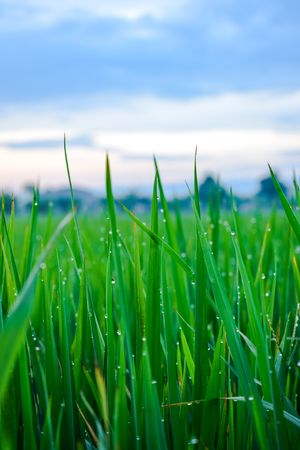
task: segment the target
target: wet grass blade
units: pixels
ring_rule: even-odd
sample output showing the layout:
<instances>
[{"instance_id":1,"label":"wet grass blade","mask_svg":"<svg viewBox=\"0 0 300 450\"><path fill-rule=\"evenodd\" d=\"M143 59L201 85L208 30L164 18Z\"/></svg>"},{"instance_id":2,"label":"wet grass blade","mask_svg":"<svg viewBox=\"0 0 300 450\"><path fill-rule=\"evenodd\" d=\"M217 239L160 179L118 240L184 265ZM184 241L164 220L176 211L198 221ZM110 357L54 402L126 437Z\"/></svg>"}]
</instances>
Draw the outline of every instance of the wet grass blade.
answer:
<instances>
[{"instance_id":1,"label":"wet grass blade","mask_svg":"<svg viewBox=\"0 0 300 450\"><path fill-rule=\"evenodd\" d=\"M208 301L206 292L207 288L207 276L203 252L199 236L196 230L196 268L195 291L195 339L194 352L195 374L195 381L193 389L193 400L201 399L206 397L209 367L208 344ZM199 189L197 171L197 152L195 152L194 167L194 194L195 214L200 219L200 206ZM201 425L201 417L203 413L203 404L194 406L194 413L193 422L194 432L198 439L200 438Z\"/></svg>"},{"instance_id":2,"label":"wet grass blade","mask_svg":"<svg viewBox=\"0 0 300 450\"><path fill-rule=\"evenodd\" d=\"M168 253L171 257L186 273L193 281L195 276L193 271L191 268L179 254L167 243L158 235L149 228L129 210L122 204L123 209L136 224L157 244L163 247L166 253Z\"/></svg>"},{"instance_id":3,"label":"wet grass blade","mask_svg":"<svg viewBox=\"0 0 300 450\"><path fill-rule=\"evenodd\" d=\"M69 214L59 225L46 246L43 252L38 259L36 263L18 296L8 316L5 321L2 329L0 333L0 345L1 349L0 358L0 365L2 368L0 383L0 404L1 404L10 375L19 351L24 342L31 313L33 308L34 298L33 292L35 281L40 269L40 265L42 264L53 247L56 240L73 216Z\"/></svg>"},{"instance_id":4,"label":"wet grass blade","mask_svg":"<svg viewBox=\"0 0 300 450\"><path fill-rule=\"evenodd\" d=\"M233 317L232 309L226 293L226 289L217 267L208 242L203 225L198 215L196 215L197 226L200 240L203 251L206 266L218 311L220 316L223 320L229 347L234 361L243 393L248 400L247 404L253 420L253 424L256 432L257 440L261 449L268 448L268 442L265 424L265 416L259 393L253 379L250 366L246 356L239 336L236 330L236 326Z\"/></svg>"},{"instance_id":5,"label":"wet grass blade","mask_svg":"<svg viewBox=\"0 0 300 450\"><path fill-rule=\"evenodd\" d=\"M300 224L298 219L293 210L280 185L275 174L274 173L270 165L269 164L269 168L271 176L279 197L287 217L290 224L297 238L298 242L300 242Z\"/></svg>"}]
</instances>

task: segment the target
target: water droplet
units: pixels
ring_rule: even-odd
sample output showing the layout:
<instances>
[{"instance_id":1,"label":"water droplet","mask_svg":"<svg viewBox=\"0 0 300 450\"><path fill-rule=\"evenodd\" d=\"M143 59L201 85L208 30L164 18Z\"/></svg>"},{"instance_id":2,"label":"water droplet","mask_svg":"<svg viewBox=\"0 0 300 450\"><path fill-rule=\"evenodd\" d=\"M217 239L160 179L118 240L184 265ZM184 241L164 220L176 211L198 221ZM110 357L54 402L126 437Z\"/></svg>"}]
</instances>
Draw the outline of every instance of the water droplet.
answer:
<instances>
[{"instance_id":1,"label":"water droplet","mask_svg":"<svg viewBox=\"0 0 300 450\"><path fill-rule=\"evenodd\" d=\"M191 439L189 443L189 445L196 445L200 442L199 441L198 439L194 437L194 438Z\"/></svg>"}]
</instances>

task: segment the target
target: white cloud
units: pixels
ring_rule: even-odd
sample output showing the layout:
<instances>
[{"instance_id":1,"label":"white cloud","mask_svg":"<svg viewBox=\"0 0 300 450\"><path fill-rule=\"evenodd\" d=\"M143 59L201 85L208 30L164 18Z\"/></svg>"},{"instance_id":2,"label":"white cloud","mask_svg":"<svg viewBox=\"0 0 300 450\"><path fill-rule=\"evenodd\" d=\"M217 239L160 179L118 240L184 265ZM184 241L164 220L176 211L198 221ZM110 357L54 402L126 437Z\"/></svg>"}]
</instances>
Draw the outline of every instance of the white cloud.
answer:
<instances>
[{"instance_id":1,"label":"white cloud","mask_svg":"<svg viewBox=\"0 0 300 450\"><path fill-rule=\"evenodd\" d=\"M282 92L271 92L226 93L218 95L205 96L191 99L173 99L139 96L124 96L116 97L95 95L61 101L56 100L42 103L31 103L27 105L18 104L0 107L1 129L29 130L33 128L38 130L41 135L46 129L71 130L78 130L82 132L94 129L109 131L180 131L206 129L234 129L249 128L253 129L282 128L300 123L300 91Z\"/></svg>"},{"instance_id":2,"label":"white cloud","mask_svg":"<svg viewBox=\"0 0 300 450\"><path fill-rule=\"evenodd\" d=\"M5 168L1 175L1 187L15 188L28 181L41 180L42 186L64 184L66 180L62 149L63 132L67 133L68 139L78 143L69 145L71 167L75 184L103 188L104 154L107 149L111 153L113 176L116 186L150 186L153 177L152 154L157 155L165 182L171 184L178 183L184 188L184 179L191 179L193 154L196 144L199 150L199 163L202 175L206 170L221 174L224 181L238 187L243 179L253 180L267 170L267 161L279 168L285 177L289 177L293 168L299 169L300 133L297 126L300 122L300 91L284 93L269 92L233 93L190 100L173 100L153 98L93 99L87 98L67 104L50 103L25 107L20 106L0 111L1 124L0 135L0 167ZM43 140L48 141L43 150ZM40 152L34 142L41 146Z\"/></svg>"},{"instance_id":3,"label":"white cloud","mask_svg":"<svg viewBox=\"0 0 300 450\"><path fill-rule=\"evenodd\" d=\"M127 21L135 21L143 17L148 16L157 19L162 19L177 14L188 0L152 0L151 2L147 0L112 0L108 1L88 0L49 0L1 0L0 5L2 7L0 23L7 28L11 27L15 29L33 26L49 26L68 19L81 21L85 18L118 18Z\"/></svg>"}]
</instances>

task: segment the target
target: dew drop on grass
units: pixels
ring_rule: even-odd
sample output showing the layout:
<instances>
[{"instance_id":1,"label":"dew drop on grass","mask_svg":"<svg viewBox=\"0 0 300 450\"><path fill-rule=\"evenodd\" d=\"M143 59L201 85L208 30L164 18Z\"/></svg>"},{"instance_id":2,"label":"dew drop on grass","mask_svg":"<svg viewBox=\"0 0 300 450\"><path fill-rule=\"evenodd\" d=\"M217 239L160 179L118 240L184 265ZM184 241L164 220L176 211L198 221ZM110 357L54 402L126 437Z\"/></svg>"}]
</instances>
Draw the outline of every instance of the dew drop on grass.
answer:
<instances>
[{"instance_id":1,"label":"dew drop on grass","mask_svg":"<svg viewBox=\"0 0 300 450\"><path fill-rule=\"evenodd\" d=\"M261 277L263 281L264 280L266 279L266 275L264 274L263 273Z\"/></svg>"},{"instance_id":2,"label":"dew drop on grass","mask_svg":"<svg viewBox=\"0 0 300 450\"><path fill-rule=\"evenodd\" d=\"M189 441L189 445L197 445L199 442L200 441L196 438L194 437Z\"/></svg>"},{"instance_id":3,"label":"dew drop on grass","mask_svg":"<svg viewBox=\"0 0 300 450\"><path fill-rule=\"evenodd\" d=\"M297 363L297 367L300 367L300 359Z\"/></svg>"},{"instance_id":4,"label":"dew drop on grass","mask_svg":"<svg viewBox=\"0 0 300 450\"><path fill-rule=\"evenodd\" d=\"M114 278L113 279L112 277L111 283L113 286L116 282Z\"/></svg>"},{"instance_id":5,"label":"dew drop on grass","mask_svg":"<svg viewBox=\"0 0 300 450\"><path fill-rule=\"evenodd\" d=\"M117 335L120 336L121 336L121 331L119 330L117 330Z\"/></svg>"},{"instance_id":6,"label":"dew drop on grass","mask_svg":"<svg viewBox=\"0 0 300 450\"><path fill-rule=\"evenodd\" d=\"M253 401L254 399L254 397L253 396L249 396L248 399L248 401Z\"/></svg>"},{"instance_id":7,"label":"dew drop on grass","mask_svg":"<svg viewBox=\"0 0 300 450\"><path fill-rule=\"evenodd\" d=\"M157 384L157 380L152 380L152 384L154 385Z\"/></svg>"}]
</instances>

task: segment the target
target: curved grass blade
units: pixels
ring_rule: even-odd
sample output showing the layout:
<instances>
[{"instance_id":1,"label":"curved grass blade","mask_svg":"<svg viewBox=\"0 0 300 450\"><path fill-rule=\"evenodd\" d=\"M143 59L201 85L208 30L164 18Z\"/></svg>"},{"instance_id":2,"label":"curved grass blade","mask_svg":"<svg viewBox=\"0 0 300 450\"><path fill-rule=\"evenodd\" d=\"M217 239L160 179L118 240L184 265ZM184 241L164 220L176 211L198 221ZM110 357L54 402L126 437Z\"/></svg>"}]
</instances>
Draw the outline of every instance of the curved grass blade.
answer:
<instances>
[{"instance_id":1,"label":"curved grass blade","mask_svg":"<svg viewBox=\"0 0 300 450\"><path fill-rule=\"evenodd\" d=\"M124 210L139 227L149 236L150 236L152 240L163 247L165 251L169 254L176 263L182 267L182 268L194 282L195 275L192 269L176 251L172 247L149 228L140 220L126 207L123 204L122 207Z\"/></svg>"},{"instance_id":2,"label":"curved grass blade","mask_svg":"<svg viewBox=\"0 0 300 450\"><path fill-rule=\"evenodd\" d=\"M0 382L0 405L3 398L8 381L19 351L24 342L28 325L34 302L33 290L36 278L42 264L52 248L56 240L62 231L72 218L72 214L68 214L61 222L52 236L36 263L24 285L17 298L5 321L2 329L0 333L0 346L1 350L0 357L1 377Z\"/></svg>"},{"instance_id":3,"label":"curved grass blade","mask_svg":"<svg viewBox=\"0 0 300 450\"><path fill-rule=\"evenodd\" d=\"M240 336L237 332L232 310L222 278L219 272L208 242L202 222L198 215L196 214L197 229L202 247L207 270L219 314L223 321L229 347L235 364L242 390L247 400L248 409L252 417L258 443L261 449L268 449L268 441L265 422L265 414L259 393L254 381L250 366L241 342Z\"/></svg>"},{"instance_id":4,"label":"curved grass blade","mask_svg":"<svg viewBox=\"0 0 300 450\"><path fill-rule=\"evenodd\" d=\"M298 242L300 242L300 225L299 221L294 212L280 185L270 165L269 164L269 168L272 179L285 212L289 222L297 238Z\"/></svg>"}]
</instances>

